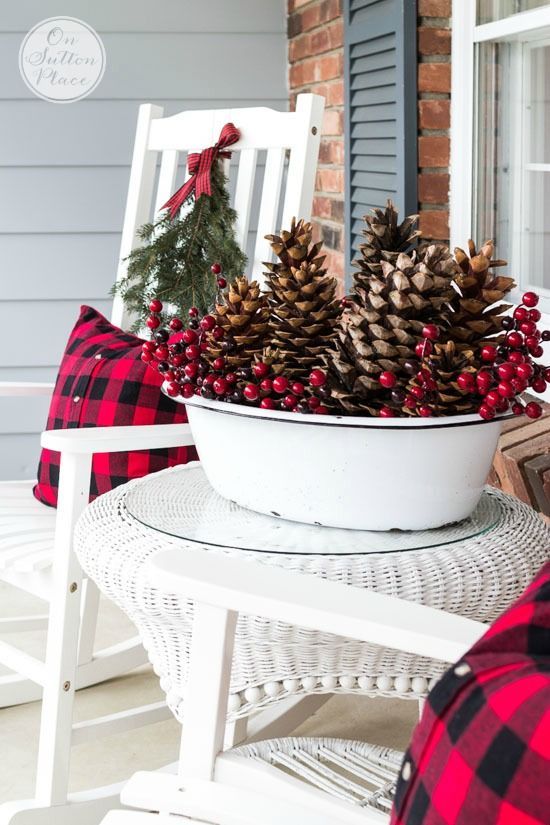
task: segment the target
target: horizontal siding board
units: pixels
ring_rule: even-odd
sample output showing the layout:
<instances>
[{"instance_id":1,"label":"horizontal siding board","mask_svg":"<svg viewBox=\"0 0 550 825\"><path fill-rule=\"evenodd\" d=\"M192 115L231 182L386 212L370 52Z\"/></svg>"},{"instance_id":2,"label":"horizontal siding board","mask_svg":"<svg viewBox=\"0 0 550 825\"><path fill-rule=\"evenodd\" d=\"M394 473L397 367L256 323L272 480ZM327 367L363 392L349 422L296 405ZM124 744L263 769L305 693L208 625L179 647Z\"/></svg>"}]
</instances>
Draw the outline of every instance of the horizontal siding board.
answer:
<instances>
[{"instance_id":1,"label":"horizontal siding board","mask_svg":"<svg viewBox=\"0 0 550 825\"><path fill-rule=\"evenodd\" d=\"M396 87L394 84L386 86L373 89L360 89L351 91L351 106L362 106L369 107L382 104L390 104L395 101L396 91ZM371 119L373 118L371 113Z\"/></svg>"},{"instance_id":2,"label":"horizontal siding board","mask_svg":"<svg viewBox=\"0 0 550 825\"><path fill-rule=\"evenodd\" d=\"M353 60L351 66L351 75L353 76L364 72L369 74L374 73L374 79L379 77L378 73L385 69L395 68L396 64L396 58L395 49L392 48L386 51Z\"/></svg>"},{"instance_id":3,"label":"horizontal siding board","mask_svg":"<svg viewBox=\"0 0 550 825\"><path fill-rule=\"evenodd\" d=\"M354 202L361 204L376 204L380 206L384 206L388 198L395 198L395 190L370 188L354 187L352 190L352 195Z\"/></svg>"},{"instance_id":4,"label":"horizontal siding board","mask_svg":"<svg viewBox=\"0 0 550 825\"><path fill-rule=\"evenodd\" d=\"M352 139L359 139L363 138L367 139L380 138L396 138L396 121L388 120L386 121L376 121L359 123L352 125L351 136Z\"/></svg>"},{"instance_id":5,"label":"horizontal siding board","mask_svg":"<svg viewBox=\"0 0 550 825\"><path fill-rule=\"evenodd\" d=\"M42 431L46 426L49 404L49 397L42 397L28 398L3 398L0 407L0 433L11 434L30 434Z\"/></svg>"},{"instance_id":6,"label":"horizontal siding board","mask_svg":"<svg viewBox=\"0 0 550 825\"><path fill-rule=\"evenodd\" d=\"M395 157L396 149L396 139L387 138L389 139L360 139L352 141L352 152L359 155L380 156L391 156Z\"/></svg>"},{"instance_id":7,"label":"horizontal siding board","mask_svg":"<svg viewBox=\"0 0 550 825\"><path fill-rule=\"evenodd\" d=\"M75 105L57 106L53 105L45 106L43 102L34 96L32 100L4 101L0 104L3 122L10 124L10 128L3 130L0 146L0 166L117 166L130 164L139 105L136 101L106 101L87 98ZM184 110L219 108L228 107L228 101L220 98L203 98L199 100L190 98L182 98L178 100L155 100L158 104L164 106L165 115L171 115ZM283 111L288 107L286 97L272 99L243 99L231 100L231 107L266 106ZM35 128L38 121L40 128Z\"/></svg>"},{"instance_id":8,"label":"horizontal siding board","mask_svg":"<svg viewBox=\"0 0 550 825\"><path fill-rule=\"evenodd\" d=\"M396 191L396 187L397 183L395 174L387 174L370 172L370 173L356 172L351 175L351 183L352 187L366 187L370 186L376 189L394 191Z\"/></svg>"},{"instance_id":9,"label":"horizontal siding board","mask_svg":"<svg viewBox=\"0 0 550 825\"><path fill-rule=\"evenodd\" d=\"M397 108L394 101L389 103L373 106L364 106L354 105L351 107L349 115L351 123L360 123L375 122L381 120L396 120Z\"/></svg>"},{"instance_id":10,"label":"horizontal siding board","mask_svg":"<svg viewBox=\"0 0 550 825\"><path fill-rule=\"evenodd\" d=\"M286 92L285 74L280 70L286 60L286 42L280 34L263 33L249 34L204 34L137 33L133 34L110 34L102 35L107 57L104 78L91 96L96 99L123 99L154 100L158 98L181 98L183 85L192 85L196 97L212 97L212 77L220 77L233 98L254 97L282 98ZM0 33L0 99L27 98L32 100L33 94L25 85L16 68L21 38L18 34ZM204 66L205 51L208 51L208 71L196 68ZM261 71L251 71L251 66L261 67Z\"/></svg>"},{"instance_id":11,"label":"horizontal siding board","mask_svg":"<svg viewBox=\"0 0 550 825\"><path fill-rule=\"evenodd\" d=\"M371 38L362 42L356 43L350 47L350 56L352 61L358 57L384 52L390 49L395 49L396 40L394 32L383 36Z\"/></svg>"},{"instance_id":12,"label":"horizontal siding board","mask_svg":"<svg viewBox=\"0 0 550 825\"><path fill-rule=\"evenodd\" d=\"M391 156L378 156L358 155L353 158L352 166L352 170L355 171L393 173L395 174L396 170L396 164L395 157Z\"/></svg>"},{"instance_id":13,"label":"horizontal siding board","mask_svg":"<svg viewBox=\"0 0 550 825\"><path fill-rule=\"evenodd\" d=\"M0 454L2 458L0 472L2 479L32 479L36 478L38 464L40 453L40 446L38 433L24 435L0 434Z\"/></svg>"},{"instance_id":14,"label":"horizontal siding board","mask_svg":"<svg viewBox=\"0 0 550 825\"><path fill-rule=\"evenodd\" d=\"M362 73L352 77L351 86L353 90L368 88L373 88L380 86L396 85L396 76L395 67L391 67L375 71Z\"/></svg>"},{"instance_id":15,"label":"horizontal siding board","mask_svg":"<svg viewBox=\"0 0 550 825\"><path fill-rule=\"evenodd\" d=\"M279 3L268 0L238 0L238 4L229 0L209 0L205 2L183 2L179 0L163 0L152 5L150 0L96 0L92 3L88 0L71 0L64 10L72 16L84 20L100 32L149 32L153 30L160 32L180 33L201 32L238 33L263 31L284 34L285 22ZM9 32L26 32L40 20L60 13L60 5L46 0L27 0L17 4L6 3L2 10L2 30Z\"/></svg>"}]
</instances>

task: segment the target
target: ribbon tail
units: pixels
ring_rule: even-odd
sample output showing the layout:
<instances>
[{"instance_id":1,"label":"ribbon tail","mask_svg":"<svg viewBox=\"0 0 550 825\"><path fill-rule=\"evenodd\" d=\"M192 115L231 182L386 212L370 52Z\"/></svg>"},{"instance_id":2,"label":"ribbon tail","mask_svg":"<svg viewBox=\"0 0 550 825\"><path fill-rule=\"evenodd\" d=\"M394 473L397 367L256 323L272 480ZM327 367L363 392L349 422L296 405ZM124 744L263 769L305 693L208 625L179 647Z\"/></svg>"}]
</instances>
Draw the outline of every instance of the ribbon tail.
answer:
<instances>
[{"instance_id":1,"label":"ribbon tail","mask_svg":"<svg viewBox=\"0 0 550 825\"><path fill-rule=\"evenodd\" d=\"M168 209L170 210L170 217L172 220L183 204L190 196L195 188L196 176L193 175L181 186L161 208L161 210Z\"/></svg>"}]
</instances>

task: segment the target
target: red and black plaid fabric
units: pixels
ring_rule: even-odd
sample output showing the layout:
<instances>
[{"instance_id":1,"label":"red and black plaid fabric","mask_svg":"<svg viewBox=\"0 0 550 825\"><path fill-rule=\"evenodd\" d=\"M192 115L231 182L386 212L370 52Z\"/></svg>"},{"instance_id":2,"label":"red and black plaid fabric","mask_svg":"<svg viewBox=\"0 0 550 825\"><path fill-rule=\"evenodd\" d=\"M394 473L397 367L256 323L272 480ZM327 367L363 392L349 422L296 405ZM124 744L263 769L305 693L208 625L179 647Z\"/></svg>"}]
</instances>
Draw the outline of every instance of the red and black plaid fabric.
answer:
<instances>
[{"instance_id":1,"label":"red and black plaid fabric","mask_svg":"<svg viewBox=\"0 0 550 825\"><path fill-rule=\"evenodd\" d=\"M404 760L391 819L392 825L550 825L550 563L547 563L519 600L499 618L484 636L457 665L450 669L429 695L423 714Z\"/></svg>"},{"instance_id":2,"label":"red and black plaid fabric","mask_svg":"<svg viewBox=\"0 0 550 825\"><path fill-rule=\"evenodd\" d=\"M162 380L159 374L147 367L140 359L142 339L120 330L93 308L83 305L76 324L69 338L55 386L47 423L47 429L156 424L183 423L187 421L185 408L160 392ZM195 448L183 447L107 454L97 454L93 457L90 495L92 499L129 480L197 458ZM35 498L46 504L56 507L58 490L60 453L43 449L38 470L38 482L34 489Z\"/></svg>"}]
</instances>

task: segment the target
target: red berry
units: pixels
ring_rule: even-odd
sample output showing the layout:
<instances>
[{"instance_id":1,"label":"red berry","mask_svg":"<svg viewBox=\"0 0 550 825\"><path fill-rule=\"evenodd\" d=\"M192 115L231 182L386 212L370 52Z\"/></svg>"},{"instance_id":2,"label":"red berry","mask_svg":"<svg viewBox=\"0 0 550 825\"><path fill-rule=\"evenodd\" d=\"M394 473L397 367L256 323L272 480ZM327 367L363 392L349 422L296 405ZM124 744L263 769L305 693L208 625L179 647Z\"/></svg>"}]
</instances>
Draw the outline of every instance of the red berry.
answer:
<instances>
[{"instance_id":1,"label":"red berry","mask_svg":"<svg viewBox=\"0 0 550 825\"><path fill-rule=\"evenodd\" d=\"M434 414L432 410L429 406L425 405L421 405L418 409L419 415L422 417L430 417Z\"/></svg>"},{"instance_id":2,"label":"red berry","mask_svg":"<svg viewBox=\"0 0 550 825\"><path fill-rule=\"evenodd\" d=\"M179 332L183 327L183 323L180 318L175 317L170 320L169 325L170 329L175 332Z\"/></svg>"},{"instance_id":3,"label":"red berry","mask_svg":"<svg viewBox=\"0 0 550 825\"><path fill-rule=\"evenodd\" d=\"M284 405L287 409L291 410L295 408L298 402L297 397L292 394L289 394L284 397L283 402Z\"/></svg>"},{"instance_id":4,"label":"red berry","mask_svg":"<svg viewBox=\"0 0 550 825\"><path fill-rule=\"evenodd\" d=\"M264 409L275 409L275 401L272 399L268 397L262 399L260 403L260 407Z\"/></svg>"},{"instance_id":5,"label":"red berry","mask_svg":"<svg viewBox=\"0 0 550 825\"><path fill-rule=\"evenodd\" d=\"M216 341L221 340L224 336L225 334L223 328L219 326L215 326L213 330L212 331L212 336Z\"/></svg>"},{"instance_id":6,"label":"red berry","mask_svg":"<svg viewBox=\"0 0 550 825\"><path fill-rule=\"evenodd\" d=\"M190 398L194 393L194 388L193 384L189 383L187 383L182 385L181 391L181 395L185 398Z\"/></svg>"},{"instance_id":7,"label":"red berry","mask_svg":"<svg viewBox=\"0 0 550 825\"><path fill-rule=\"evenodd\" d=\"M513 388L516 395L520 394L527 389L527 381L516 377L511 380L511 384Z\"/></svg>"},{"instance_id":8,"label":"red berry","mask_svg":"<svg viewBox=\"0 0 550 825\"><path fill-rule=\"evenodd\" d=\"M314 414L322 415L326 415L330 413L327 407L323 405L321 405L314 409Z\"/></svg>"},{"instance_id":9,"label":"red berry","mask_svg":"<svg viewBox=\"0 0 550 825\"><path fill-rule=\"evenodd\" d=\"M149 316L146 321L146 325L149 329L153 330L159 328L160 324L161 323L159 318L155 316Z\"/></svg>"},{"instance_id":10,"label":"red berry","mask_svg":"<svg viewBox=\"0 0 550 825\"><path fill-rule=\"evenodd\" d=\"M486 395L484 399L484 403L492 407L497 407L501 401L501 397L499 392L495 389L489 391Z\"/></svg>"},{"instance_id":11,"label":"red berry","mask_svg":"<svg viewBox=\"0 0 550 825\"><path fill-rule=\"evenodd\" d=\"M161 345L156 348L154 355L157 360L162 361L168 359L169 355L169 348L165 345Z\"/></svg>"},{"instance_id":12,"label":"red berry","mask_svg":"<svg viewBox=\"0 0 550 825\"><path fill-rule=\"evenodd\" d=\"M195 360L199 358L201 352L200 347L195 344L190 344L192 345L187 346L185 350L185 354L187 358L191 361Z\"/></svg>"},{"instance_id":13,"label":"red berry","mask_svg":"<svg viewBox=\"0 0 550 825\"><path fill-rule=\"evenodd\" d=\"M212 386L217 379L216 375L212 373L209 373L203 377L203 385L210 386Z\"/></svg>"},{"instance_id":14,"label":"red berry","mask_svg":"<svg viewBox=\"0 0 550 825\"><path fill-rule=\"evenodd\" d=\"M167 381L175 381L175 375L174 370L170 369L164 373L164 380Z\"/></svg>"},{"instance_id":15,"label":"red berry","mask_svg":"<svg viewBox=\"0 0 550 825\"><path fill-rule=\"evenodd\" d=\"M384 418L395 417L395 411L390 408L385 406L381 408L379 412L379 416Z\"/></svg>"},{"instance_id":16,"label":"red berry","mask_svg":"<svg viewBox=\"0 0 550 825\"><path fill-rule=\"evenodd\" d=\"M310 385L314 387L318 387L323 386L326 382L326 374L322 370L318 369L314 369L309 376L309 381Z\"/></svg>"},{"instance_id":17,"label":"red berry","mask_svg":"<svg viewBox=\"0 0 550 825\"><path fill-rule=\"evenodd\" d=\"M485 420L490 420L494 418L496 414L494 408L491 407L485 404L482 404L479 409L479 415Z\"/></svg>"},{"instance_id":18,"label":"red berry","mask_svg":"<svg viewBox=\"0 0 550 825\"><path fill-rule=\"evenodd\" d=\"M519 332L515 331L508 334L506 338L506 343L514 349L520 348L523 344L523 336Z\"/></svg>"},{"instance_id":19,"label":"red berry","mask_svg":"<svg viewBox=\"0 0 550 825\"><path fill-rule=\"evenodd\" d=\"M509 362L520 365L519 364L523 362L524 362L524 357L522 353L516 350L509 353L508 358Z\"/></svg>"},{"instance_id":20,"label":"red berry","mask_svg":"<svg viewBox=\"0 0 550 825\"><path fill-rule=\"evenodd\" d=\"M171 357L171 362L174 367L183 367L187 360L184 354L176 354Z\"/></svg>"},{"instance_id":21,"label":"red berry","mask_svg":"<svg viewBox=\"0 0 550 825\"><path fill-rule=\"evenodd\" d=\"M522 298L522 303L527 307L531 308L536 306L539 301L539 297L536 293L532 292L525 292Z\"/></svg>"},{"instance_id":22,"label":"red berry","mask_svg":"<svg viewBox=\"0 0 550 825\"><path fill-rule=\"evenodd\" d=\"M529 418L534 419L538 419L542 414L542 408L538 403L534 402L529 402L525 407L525 413Z\"/></svg>"},{"instance_id":23,"label":"red berry","mask_svg":"<svg viewBox=\"0 0 550 825\"><path fill-rule=\"evenodd\" d=\"M205 331L211 331L216 325L215 318L211 315L205 315L200 322L200 328Z\"/></svg>"},{"instance_id":24,"label":"red berry","mask_svg":"<svg viewBox=\"0 0 550 825\"><path fill-rule=\"evenodd\" d=\"M493 363L495 359L497 354L496 349L493 345L484 345L481 350L481 359L486 362Z\"/></svg>"},{"instance_id":25,"label":"red berry","mask_svg":"<svg viewBox=\"0 0 550 825\"><path fill-rule=\"evenodd\" d=\"M524 411L523 405L518 402L512 405L512 411L514 415L522 415Z\"/></svg>"},{"instance_id":26,"label":"red berry","mask_svg":"<svg viewBox=\"0 0 550 825\"><path fill-rule=\"evenodd\" d=\"M532 381L531 386L534 391L540 394L544 393L547 388L547 384L543 377L538 377Z\"/></svg>"},{"instance_id":27,"label":"red berry","mask_svg":"<svg viewBox=\"0 0 550 825\"><path fill-rule=\"evenodd\" d=\"M259 388L255 385L250 383L244 386L244 395L248 401L256 401L259 397Z\"/></svg>"},{"instance_id":28,"label":"red berry","mask_svg":"<svg viewBox=\"0 0 550 825\"><path fill-rule=\"evenodd\" d=\"M525 344L531 353L539 346L539 342L537 337L535 336L529 336L525 338Z\"/></svg>"},{"instance_id":29,"label":"red berry","mask_svg":"<svg viewBox=\"0 0 550 825\"><path fill-rule=\"evenodd\" d=\"M433 349L432 343L428 338L423 341L416 344L415 348L415 352L418 358L422 358L428 356L432 353Z\"/></svg>"},{"instance_id":30,"label":"red berry","mask_svg":"<svg viewBox=\"0 0 550 825\"><path fill-rule=\"evenodd\" d=\"M225 365L225 360L222 356L218 356L220 357L215 358L212 364L213 369L217 371L220 371L224 369Z\"/></svg>"},{"instance_id":31,"label":"red berry","mask_svg":"<svg viewBox=\"0 0 550 825\"><path fill-rule=\"evenodd\" d=\"M227 382L232 385L236 383L237 381L237 375L233 372L228 372L225 376Z\"/></svg>"},{"instance_id":32,"label":"red berry","mask_svg":"<svg viewBox=\"0 0 550 825\"><path fill-rule=\"evenodd\" d=\"M259 378L264 378L270 372L270 367L265 363L260 361L254 364L253 369L254 375Z\"/></svg>"},{"instance_id":33,"label":"red berry","mask_svg":"<svg viewBox=\"0 0 550 825\"><path fill-rule=\"evenodd\" d=\"M543 356L544 352L543 346L539 345L533 349L532 348L531 353L535 358L539 358Z\"/></svg>"},{"instance_id":34,"label":"red berry","mask_svg":"<svg viewBox=\"0 0 550 825\"><path fill-rule=\"evenodd\" d=\"M458 376L457 383L460 389L466 392L473 392L475 388L475 381L474 376L470 373L463 373Z\"/></svg>"},{"instance_id":35,"label":"red berry","mask_svg":"<svg viewBox=\"0 0 550 825\"><path fill-rule=\"evenodd\" d=\"M287 378L283 376L277 376L273 381L272 386L275 392L279 394L282 394L288 390L289 382Z\"/></svg>"},{"instance_id":36,"label":"red berry","mask_svg":"<svg viewBox=\"0 0 550 825\"><path fill-rule=\"evenodd\" d=\"M192 344L196 342L198 337L196 332L191 329L186 329L182 334L182 340L187 344Z\"/></svg>"},{"instance_id":37,"label":"red berry","mask_svg":"<svg viewBox=\"0 0 550 825\"><path fill-rule=\"evenodd\" d=\"M531 378L534 372L532 365L524 362L517 365L516 368L516 374L518 378L522 380L527 381Z\"/></svg>"},{"instance_id":38,"label":"red berry","mask_svg":"<svg viewBox=\"0 0 550 825\"><path fill-rule=\"evenodd\" d=\"M320 400L314 396L309 398L307 402L310 409L313 410L317 409L320 405Z\"/></svg>"},{"instance_id":39,"label":"red berry","mask_svg":"<svg viewBox=\"0 0 550 825\"><path fill-rule=\"evenodd\" d=\"M418 401L422 400L424 398L425 394L424 390L420 387L416 386L410 389L410 395L411 395Z\"/></svg>"},{"instance_id":40,"label":"red berry","mask_svg":"<svg viewBox=\"0 0 550 825\"><path fill-rule=\"evenodd\" d=\"M171 381L171 382L167 384L166 389L167 394L171 397L177 397L180 393L180 387L175 381Z\"/></svg>"},{"instance_id":41,"label":"red berry","mask_svg":"<svg viewBox=\"0 0 550 825\"><path fill-rule=\"evenodd\" d=\"M163 307L163 306L162 302L158 299L152 299L149 305L149 310L154 313L158 313L162 311Z\"/></svg>"},{"instance_id":42,"label":"red berry","mask_svg":"<svg viewBox=\"0 0 550 825\"><path fill-rule=\"evenodd\" d=\"M344 297L340 300L340 306L344 309L348 306L350 302L349 302L348 298Z\"/></svg>"},{"instance_id":43,"label":"red berry","mask_svg":"<svg viewBox=\"0 0 550 825\"><path fill-rule=\"evenodd\" d=\"M227 282L225 278L224 278L221 277L217 279L217 284L220 289L223 289L227 286Z\"/></svg>"},{"instance_id":44,"label":"red berry","mask_svg":"<svg viewBox=\"0 0 550 825\"><path fill-rule=\"evenodd\" d=\"M513 364L505 363L498 366L497 370L498 374L501 379L510 381L516 374L516 368Z\"/></svg>"},{"instance_id":45,"label":"red berry","mask_svg":"<svg viewBox=\"0 0 550 825\"><path fill-rule=\"evenodd\" d=\"M144 341L142 345L142 351L145 352L149 352L153 353L156 349L158 344L154 341L148 340L149 341Z\"/></svg>"},{"instance_id":46,"label":"red berry","mask_svg":"<svg viewBox=\"0 0 550 825\"><path fill-rule=\"evenodd\" d=\"M489 390L491 386L492 382L492 376L487 372L479 372L476 377L476 382L477 388L480 394L485 395Z\"/></svg>"},{"instance_id":47,"label":"red berry","mask_svg":"<svg viewBox=\"0 0 550 825\"><path fill-rule=\"evenodd\" d=\"M260 388L263 392L270 393L273 389L273 380L271 379L266 379L268 378L262 380L260 384Z\"/></svg>"},{"instance_id":48,"label":"red berry","mask_svg":"<svg viewBox=\"0 0 550 825\"><path fill-rule=\"evenodd\" d=\"M409 394L405 399L404 404L405 407L409 409L415 409L417 405L417 401L416 400L413 396Z\"/></svg>"},{"instance_id":49,"label":"red berry","mask_svg":"<svg viewBox=\"0 0 550 825\"><path fill-rule=\"evenodd\" d=\"M391 388L395 386L397 380L395 374L389 371L385 371L380 374L378 381L381 385L386 388Z\"/></svg>"},{"instance_id":50,"label":"red berry","mask_svg":"<svg viewBox=\"0 0 550 825\"><path fill-rule=\"evenodd\" d=\"M544 372L544 377L547 382L550 382L550 367L547 367Z\"/></svg>"},{"instance_id":51,"label":"red berry","mask_svg":"<svg viewBox=\"0 0 550 825\"><path fill-rule=\"evenodd\" d=\"M528 320L521 323L519 327L520 332L527 336L534 335L537 331L536 324L532 321Z\"/></svg>"},{"instance_id":52,"label":"red berry","mask_svg":"<svg viewBox=\"0 0 550 825\"><path fill-rule=\"evenodd\" d=\"M440 334L439 328L434 324L428 324L423 327L422 332L422 336L427 339L434 341L438 339Z\"/></svg>"},{"instance_id":53,"label":"red berry","mask_svg":"<svg viewBox=\"0 0 550 825\"><path fill-rule=\"evenodd\" d=\"M498 385L498 391L499 395L505 398L510 398L514 396L514 391L513 387L509 381L501 381Z\"/></svg>"},{"instance_id":54,"label":"red berry","mask_svg":"<svg viewBox=\"0 0 550 825\"><path fill-rule=\"evenodd\" d=\"M227 391L229 385L227 381L224 377L219 377L214 381L213 385L214 392L218 395L224 395Z\"/></svg>"},{"instance_id":55,"label":"red berry","mask_svg":"<svg viewBox=\"0 0 550 825\"><path fill-rule=\"evenodd\" d=\"M198 365L195 363L187 363L184 368L184 374L191 379L194 379L198 374Z\"/></svg>"},{"instance_id":56,"label":"red berry","mask_svg":"<svg viewBox=\"0 0 550 825\"><path fill-rule=\"evenodd\" d=\"M506 412L509 408L510 402L509 400L505 398L501 398L501 399L499 403L496 408L497 412L501 413Z\"/></svg>"},{"instance_id":57,"label":"red berry","mask_svg":"<svg viewBox=\"0 0 550 825\"><path fill-rule=\"evenodd\" d=\"M541 320L541 312L537 309L531 309L529 313L529 320L530 320L536 323Z\"/></svg>"},{"instance_id":58,"label":"red berry","mask_svg":"<svg viewBox=\"0 0 550 825\"><path fill-rule=\"evenodd\" d=\"M217 275L221 273L222 269L221 265L217 262L216 262L211 265L211 270L213 274Z\"/></svg>"},{"instance_id":59,"label":"red berry","mask_svg":"<svg viewBox=\"0 0 550 825\"><path fill-rule=\"evenodd\" d=\"M141 354L141 360L145 363L150 363L153 359L154 357L152 353L148 351L144 350Z\"/></svg>"},{"instance_id":60,"label":"red berry","mask_svg":"<svg viewBox=\"0 0 550 825\"><path fill-rule=\"evenodd\" d=\"M291 390L294 395L299 396L303 395L303 394L305 390L304 385L300 382L294 382L291 386Z\"/></svg>"},{"instance_id":61,"label":"red berry","mask_svg":"<svg viewBox=\"0 0 550 825\"><path fill-rule=\"evenodd\" d=\"M191 307L188 311L188 313L189 317L194 318L198 316L199 315L199 311L197 307Z\"/></svg>"},{"instance_id":62,"label":"red berry","mask_svg":"<svg viewBox=\"0 0 550 825\"><path fill-rule=\"evenodd\" d=\"M518 306L514 311L513 315L514 319L519 322L523 322L529 318L529 312L526 308L522 306Z\"/></svg>"}]
</instances>

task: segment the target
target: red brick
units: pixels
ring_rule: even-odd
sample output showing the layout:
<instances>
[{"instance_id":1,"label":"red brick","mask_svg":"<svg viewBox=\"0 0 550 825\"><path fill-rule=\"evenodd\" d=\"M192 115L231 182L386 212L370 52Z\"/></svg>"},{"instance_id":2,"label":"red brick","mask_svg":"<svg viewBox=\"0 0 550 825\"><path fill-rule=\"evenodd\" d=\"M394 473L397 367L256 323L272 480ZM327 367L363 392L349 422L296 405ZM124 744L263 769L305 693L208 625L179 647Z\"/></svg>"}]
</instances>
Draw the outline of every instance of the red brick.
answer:
<instances>
[{"instance_id":1,"label":"red brick","mask_svg":"<svg viewBox=\"0 0 550 825\"><path fill-rule=\"evenodd\" d=\"M320 169L317 171L316 182L316 190L323 192L334 192L343 193L344 189L344 174L342 169Z\"/></svg>"},{"instance_id":2,"label":"red brick","mask_svg":"<svg viewBox=\"0 0 550 825\"><path fill-rule=\"evenodd\" d=\"M307 4L311 0L292 0L293 4L293 9L297 9Z\"/></svg>"},{"instance_id":3,"label":"red brick","mask_svg":"<svg viewBox=\"0 0 550 825\"><path fill-rule=\"evenodd\" d=\"M301 30L306 31L310 30L318 26L321 21L320 6L316 4L302 11L300 16L301 20Z\"/></svg>"},{"instance_id":4,"label":"red brick","mask_svg":"<svg viewBox=\"0 0 550 825\"><path fill-rule=\"evenodd\" d=\"M421 92L450 92L451 82L451 68L450 63L423 63L418 66L418 90Z\"/></svg>"},{"instance_id":5,"label":"red brick","mask_svg":"<svg viewBox=\"0 0 550 825\"><path fill-rule=\"evenodd\" d=\"M450 141L448 137L438 136L421 136L418 140L419 167L447 167L449 163L450 147Z\"/></svg>"},{"instance_id":6,"label":"red brick","mask_svg":"<svg viewBox=\"0 0 550 825\"><path fill-rule=\"evenodd\" d=\"M418 12L419 16L449 18L451 15L451 0L419 0L418 7Z\"/></svg>"},{"instance_id":7,"label":"red brick","mask_svg":"<svg viewBox=\"0 0 550 825\"><path fill-rule=\"evenodd\" d=\"M439 204L445 204L448 202L449 190L449 174L421 174L418 178L418 198L420 202Z\"/></svg>"},{"instance_id":8,"label":"red brick","mask_svg":"<svg viewBox=\"0 0 550 825\"><path fill-rule=\"evenodd\" d=\"M450 128L450 100L425 100L419 101L419 129L434 129L445 130Z\"/></svg>"},{"instance_id":9,"label":"red brick","mask_svg":"<svg viewBox=\"0 0 550 825\"><path fill-rule=\"evenodd\" d=\"M343 134L343 111L332 109L326 109L323 117L322 134L327 135L334 135L339 136Z\"/></svg>"},{"instance_id":10,"label":"red brick","mask_svg":"<svg viewBox=\"0 0 550 825\"><path fill-rule=\"evenodd\" d=\"M294 88L313 82L315 78L316 65L316 61L312 59L295 64L290 67L290 86Z\"/></svg>"},{"instance_id":11,"label":"red brick","mask_svg":"<svg viewBox=\"0 0 550 825\"><path fill-rule=\"evenodd\" d=\"M343 80L335 80L328 84L325 95L326 101L326 105L330 106L337 105L344 105L344 84Z\"/></svg>"},{"instance_id":12,"label":"red brick","mask_svg":"<svg viewBox=\"0 0 550 825\"><path fill-rule=\"evenodd\" d=\"M306 34L298 36L289 40L289 62L293 63L310 55L310 36Z\"/></svg>"},{"instance_id":13,"label":"red brick","mask_svg":"<svg viewBox=\"0 0 550 825\"><path fill-rule=\"evenodd\" d=\"M315 60L316 71L315 69L316 79L322 81L341 77L343 68L343 57L341 53L338 54L328 55Z\"/></svg>"},{"instance_id":14,"label":"red brick","mask_svg":"<svg viewBox=\"0 0 550 825\"><path fill-rule=\"evenodd\" d=\"M344 288L344 274L345 270L344 265L344 257L343 252L325 249L326 258L325 265L327 268L329 274L337 278L339 283L338 294L343 296Z\"/></svg>"},{"instance_id":15,"label":"red brick","mask_svg":"<svg viewBox=\"0 0 550 825\"><path fill-rule=\"evenodd\" d=\"M432 211L421 211L419 219L419 227L425 239L446 240L449 238L449 215L448 211L442 211L434 210Z\"/></svg>"},{"instance_id":16,"label":"red brick","mask_svg":"<svg viewBox=\"0 0 550 825\"><path fill-rule=\"evenodd\" d=\"M322 0L319 7L320 9L320 22L325 23L341 16L342 14L342 4L341 0Z\"/></svg>"},{"instance_id":17,"label":"red brick","mask_svg":"<svg viewBox=\"0 0 550 825\"><path fill-rule=\"evenodd\" d=\"M419 52L424 55L446 55L451 53L451 33L449 29L438 29L427 27L423 27L418 30L418 44Z\"/></svg>"},{"instance_id":18,"label":"red brick","mask_svg":"<svg viewBox=\"0 0 550 825\"><path fill-rule=\"evenodd\" d=\"M342 140L330 139L322 139L320 147L319 158L319 163L324 164L330 164L342 166L344 161L344 145Z\"/></svg>"},{"instance_id":19,"label":"red brick","mask_svg":"<svg viewBox=\"0 0 550 825\"><path fill-rule=\"evenodd\" d=\"M328 51L329 51L330 47L329 34L327 28L323 27L314 31L311 35L311 53L315 55Z\"/></svg>"},{"instance_id":20,"label":"red brick","mask_svg":"<svg viewBox=\"0 0 550 825\"><path fill-rule=\"evenodd\" d=\"M319 218L326 218L330 219L332 215L331 203L331 199L327 197L322 197L316 196L313 200L312 212L312 216Z\"/></svg>"}]
</instances>

